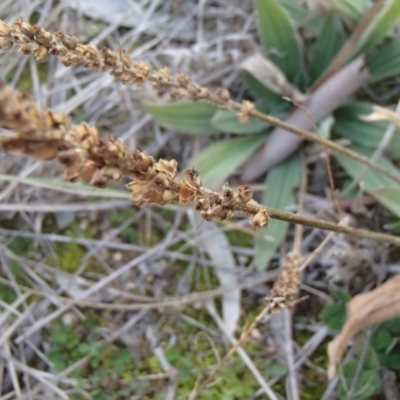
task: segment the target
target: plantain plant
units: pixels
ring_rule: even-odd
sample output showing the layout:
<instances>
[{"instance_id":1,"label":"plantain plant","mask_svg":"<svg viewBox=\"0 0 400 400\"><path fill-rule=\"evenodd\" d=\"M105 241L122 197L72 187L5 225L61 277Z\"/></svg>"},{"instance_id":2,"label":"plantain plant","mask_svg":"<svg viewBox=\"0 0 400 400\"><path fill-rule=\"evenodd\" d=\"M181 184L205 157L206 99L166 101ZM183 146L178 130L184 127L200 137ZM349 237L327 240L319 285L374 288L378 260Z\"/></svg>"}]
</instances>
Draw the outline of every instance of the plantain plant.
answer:
<instances>
[{"instance_id":1,"label":"plantain plant","mask_svg":"<svg viewBox=\"0 0 400 400\"><path fill-rule=\"evenodd\" d=\"M400 37L394 28L400 16L400 2L395 0L384 2L334 0L328 10L310 9L293 0L254 0L259 38L265 53L253 55L242 63L242 78L246 89L245 96L252 97L259 110L330 139L347 139L348 147L367 157L379 157L378 162L400 177L400 172L391 159L400 155L400 127L389 127L389 121L376 110L376 105L359 92L367 85L380 94L387 92L392 78L400 72ZM189 162L199 170L206 185L218 187L242 166L244 166L243 178L252 180L268 171L262 202L270 206L283 209L294 204L294 190L300 183L300 158L297 150L301 140L293 138L292 134L252 118L246 123L239 122L236 112L220 110L214 105L204 102L175 102L166 104L148 103L145 107L161 125L186 134L202 136L224 134L223 139L214 141ZM334 154L335 158L351 178L355 179L361 189L366 191L396 216L400 216L400 188L398 183L374 170L365 170L365 166L351 158ZM288 222L273 220L267 230L261 229L255 242L257 266L261 269L266 269L271 258L287 233ZM275 153L277 141L285 148L278 158ZM388 150L384 155L373 153L385 144ZM390 106L392 98L387 96L386 105Z\"/></svg>"}]
</instances>

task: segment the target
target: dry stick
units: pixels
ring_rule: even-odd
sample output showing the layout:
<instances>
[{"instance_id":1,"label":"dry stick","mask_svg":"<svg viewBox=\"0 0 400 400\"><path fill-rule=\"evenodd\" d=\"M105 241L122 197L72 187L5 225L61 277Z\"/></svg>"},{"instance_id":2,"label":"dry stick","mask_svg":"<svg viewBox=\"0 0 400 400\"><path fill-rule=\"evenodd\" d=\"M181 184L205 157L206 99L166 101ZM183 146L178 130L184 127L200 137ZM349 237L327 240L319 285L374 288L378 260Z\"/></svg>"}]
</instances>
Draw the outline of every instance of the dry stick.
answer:
<instances>
[{"instance_id":1,"label":"dry stick","mask_svg":"<svg viewBox=\"0 0 400 400\"><path fill-rule=\"evenodd\" d=\"M265 282L273 281L277 276L276 271L273 271L260 277L254 278L242 283L222 286L218 288L196 293L196 292L188 295L169 298L165 300L141 303L119 304L106 303L87 300L75 299L65 297L41 290L32 289L28 287L18 284L20 290L28 291L32 295L36 295L45 298L50 298L64 303L81 307L103 310L126 312L141 310L147 310L162 309L168 307L177 307L194 303L208 300L212 298L219 297L228 292L238 289L247 289L252 288ZM13 284L4 278L0 277L0 283L9 287L14 287Z\"/></svg>"},{"instance_id":2,"label":"dry stick","mask_svg":"<svg viewBox=\"0 0 400 400\"><path fill-rule=\"evenodd\" d=\"M293 314L291 308L286 309L282 310L282 314L278 317L282 318L284 327L283 338L283 346L286 358L286 364L288 369L287 386L290 396L287 396L294 400L299 400L299 385L295 367L292 334L293 329L292 324L292 320ZM285 268L289 268L290 264L297 270L302 261L301 248L303 237L303 225L296 224L293 242L293 249L289 259L289 254L288 257L288 263L281 269L283 270L281 274L286 273ZM307 176L307 166L306 166L304 154L301 154L301 179L298 194L298 204L297 209L301 214L304 210L305 200L305 195L307 188L308 181ZM328 171L330 171L329 159L327 156L327 163ZM268 303L266 307L270 308L270 303ZM293 261L298 261L294 263Z\"/></svg>"}]
</instances>

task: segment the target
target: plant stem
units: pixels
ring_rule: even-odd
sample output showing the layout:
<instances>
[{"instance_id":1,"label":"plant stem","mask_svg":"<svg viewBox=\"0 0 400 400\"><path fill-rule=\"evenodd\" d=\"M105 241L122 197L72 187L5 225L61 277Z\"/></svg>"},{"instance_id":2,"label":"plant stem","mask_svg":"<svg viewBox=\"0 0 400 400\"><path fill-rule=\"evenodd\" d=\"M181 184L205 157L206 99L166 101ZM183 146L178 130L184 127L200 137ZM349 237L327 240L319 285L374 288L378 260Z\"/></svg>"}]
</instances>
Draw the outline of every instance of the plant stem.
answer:
<instances>
[{"instance_id":1,"label":"plant stem","mask_svg":"<svg viewBox=\"0 0 400 400\"><path fill-rule=\"evenodd\" d=\"M280 220L318 228L348 234L359 237L371 239L383 242L387 242L400 247L400 237L388 234L361 229L338 225L334 223L322 220L280 210L266 207L268 215L272 219Z\"/></svg>"},{"instance_id":2,"label":"plant stem","mask_svg":"<svg viewBox=\"0 0 400 400\"><path fill-rule=\"evenodd\" d=\"M248 112L248 114L253 117L289 131L310 141L320 144L333 151L354 159L378 171L392 179L396 182L400 184L400 176L391 172L375 162L372 161L368 158L360 154L342 146L332 141L324 139L309 132L298 128L294 126L269 115L263 113L255 109ZM242 107L237 103L232 102L231 108L235 110L240 111Z\"/></svg>"}]
</instances>

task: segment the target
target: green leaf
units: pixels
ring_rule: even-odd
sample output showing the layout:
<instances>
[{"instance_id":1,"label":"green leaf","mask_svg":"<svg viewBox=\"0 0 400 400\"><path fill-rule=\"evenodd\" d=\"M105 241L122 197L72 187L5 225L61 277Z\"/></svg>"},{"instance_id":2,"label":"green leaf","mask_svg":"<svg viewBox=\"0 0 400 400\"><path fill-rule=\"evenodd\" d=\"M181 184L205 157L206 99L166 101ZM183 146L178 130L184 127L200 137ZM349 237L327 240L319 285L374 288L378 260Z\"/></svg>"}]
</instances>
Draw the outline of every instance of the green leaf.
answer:
<instances>
[{"instance_id":1,"label":"green leaf","mask_svg":"<svg viewBox=\"0 0 400 400\"><path fill-rule=\"evenodd\" d=\"M232 139L227 139L211 145L205 149L191 161L189 165L194 167L199 172L203 182L207 186L215 189L220 187L227 179L256 149L267 136L264 134L258 134Z\"/></svg>"},{"instance_id":2,"label":"green leaf","mask_svg":"<svg viewBox=\"0 0 400 400\"><path fill-rule=\"evenodd\" d=\"M213 127L222 132L240 134L250 134L260 132L265 129L270 125L265 122L258 120L260 119L251 118L248 122L244 123L240 122L238 116L238 112L231 110L226 111L224 110L218 110L214 115L211 121Z\"/></svg>"},{"instance_id":3,"label":"green leaf","mask_svg":"<svg viewBox=\"0 0 400 400\"><path fill-rule=\"evenodd\" d=\"M340 384L338 388L338 395L341 400L364 400L371 399L373 395L377 394L381 391L382 381L380 375L380 369L379 360L375 352L372 348L369 348L366 353L365 357L350 361L343 365L339 368L340 378ZM348 392L351 387L353 388L351 397Z\"/></svg>"},{"instance_id":4,"label":"green leaf","mask_svg":"<svg viewBox=\"0 0 400 400\"><path fill-rule=\"evenodd\" d=\"M167 104L153 104L147 103L143 105L154 117L160 124L171 129L174 129L185 134L202 135L218 134L218 130L211 125L211 118L218 109L216 106L205 102L199 102L183 102Z\"/></svg>"},{"instance_id":5,"label":"green leaf","mask_svg":"<svg viewBox=\"0 0 400 400\"><path fill-rule=\"evenodd\" d=\"M337 15L330 13L324 17L324 26L311 49L310 58L309 73L311 81L315 81L330 64L335 56L341 48L346 40L346 35L340 19Z\"/></svg>"},{"instance_id":6,"label":"green leaf","mask_svg":"<svg viewBox=\"0 0 400 400\"><path fill-rule=\"evenodd\" d=\"M372 336L371 341L372 346L377 350L384 350L389 347L392 341L392 337L388 331L384 329L378 328L374 333Z\"/></svg>"},{"instance_id":7,"label":"green leaf","mask_svg":"<svg viewBox=\"0 0 400 400\"><path fill-rule=\"evenodd\" d=\"M272 168L268 174L266 181L266 190L263 197L262 203L270 207L281 209L294 204L295 200L293 193L294 189L300 184L300 157L295 155L284 162ZM275 220L271 220L268 228L260 228L255 244L256 256L256 264L258 268L262 270L267 268L269 261L280 244L286 235L289 226L288 222Z\"/></svg>"},{"instance_id":8,"label":"green leaf","mask_svg":"<svg viewBox=\"0 0 400 400\"><path fill-rule=\"evenodd\" d=\"M383 322L381 326L390 332L394 335L400 335L400 318L394 318Z\"/></svg>"},{"instance_id":9,"label":"green leaf","mask_svg":"<svg viewBox=\"0 0 400 400\"><path fill-rule=\"evenodd\" d=\"M373 103L355 102L353 103L344 105L336 110L333 115L335 119L335 122L332 129L333 133L350 139L354 142L369 148L376 149L381 141L384 134L389 124L389 121L363 121L359 116L371 114ZM389 151L395 154L400 154L400 129L397 128L388 147Z\"/></svg>"},{"instance_id":10,"label":"green leaf","mask_svg":"<svg viewBox=\"0 0 400 400\"><path fill-rule=\"evenodd\" d=\"M371 77L370 82L374 83L392 76L396 75L400 73L400 38L397 38L389 44L378 50L374 53L367 57L366 62L369 72Z\"/></svg>"},{"instance_id":11,"label":"green leaf","mask_svg":"<svg viewBox=\"0 0 400 400\"><path fill-rule=\"evenodd\" d=\"M336 10L337 10L343 15L356 21L360 20L371 5L371 0L333 0L333 4Z\"/></svg>"},{"instance_id":12,"label":"green leaf","mask_svg":"<svg viewBox=\"0 0 400 400\"><path fill-rule=\"evenodd\" d=\"M400 349L399 347L395 347L395 351L393 351L389 354L384 354L380 353L378 354L381 364L386 367L393 370L398 371L400 370L400 360L399 353Z\"/></svg>"},{"instance_id":13,"label":"green leaf","mask_svg":"<svg viewBox=\"0 0 400 400\"><path fill-rule=\"evenodd\" d=\"M313 16L313 11L301 5L297 1L289 0L280 0L279 4L280 4L288 14L293 21L295 21L297 27L301 28L307 33L316 35L319 34L323 24L323 19L317 14Z\"/></svg>"},{"instance_id":14,"label":"green leaf","mask_svg":"<svg viewBox=\"0 0 400 400\"><path fill-rule=\"evenodd\" d=\"M377 13L374 19L373 19L368 27L361 36L351 56L355 57L367 51L372 48L385 38L388 33L394 28L400 17L400 0L388 0L379 13Z\"/></svg>"},{"instance_id":15,"label":"green leaf","mask_svg":"<svg viewBox=\"0 0 400 400\"><path fill-rule=\"evenodd\" d=\"M303 57L301 43L300 39L295 29L292 21L284 9L280 6L279 1L273 0L255 0L254 2L257 15L258 28L260 39L268 53L268 58L276 64L286 75L290 79L294 76L299 69L303 68Z\"/></svg>"},{"instance_id":16,"label":"green leaf","mask_svg":"<svg viewBox=\"0 0 400 400\"><path fill-rule=\"evenodd\" d=\"M347 291L338 287L332 287L330 290L330 292L335 299L338 300L343 303L346 303L350 301L352 297L351 296L349 292Z\"/></svg>"},{"instance_id":17,"label":"green leaf","mask_svg":"<svg viewBox=\"0 0 400 400\"><path fill-rule=\"evenodd\" d=\"M400 185L378 171L369 169L362 178L360 182L360 187L367 192L388 209L397 216L400 217ZM349 157L339 154L335 154L335 157L340 164L353 179L357 178L365 169L365 165ZM386 157L381 157L378 163L388 170L400 177L400 172ZM353 145L348 148L370 158L373 156L373 151L370 150L358 145Z\"/></svg>"},{"instance_id":18,"label":"green leaf","mask_svg":"<svg viewBox=\"0 0 400 400\"><path fill-rule=\"evenodd\" d=\"M59 351L54 351L50 350L46 355L49 360L49 361L53 363L54 371L59 372L63 370L67 367L68 363L68 359L67 355L63 352Z\"/></svg>"},{"instance_id":19,"label":"green leaf","mask_svg":"<svg viewBox=\"0 0 400 400\"><path fill-rule=\"evenodd\" d=\"M256 100L256 101L264 106L269 108L269 110L276 107L280 105L287 105L287 102L283 100L281 96L273 92L265 86L248 72L246 71L242 71L242 76L244 81L247 88L251 94Z\"/></svg>"},{"instance_id":20,"label":"green leaf","mask_svg":"<svg viewBox=\"0 0 400 400\"><path fill-rule=\"evenodd\" d=\"M319 314L319 318L321 322L322 322L332 330L339 331L343 326L346 320L346 307L342 304L331 304L324 306Z\"/></svg>"}]
</instances>

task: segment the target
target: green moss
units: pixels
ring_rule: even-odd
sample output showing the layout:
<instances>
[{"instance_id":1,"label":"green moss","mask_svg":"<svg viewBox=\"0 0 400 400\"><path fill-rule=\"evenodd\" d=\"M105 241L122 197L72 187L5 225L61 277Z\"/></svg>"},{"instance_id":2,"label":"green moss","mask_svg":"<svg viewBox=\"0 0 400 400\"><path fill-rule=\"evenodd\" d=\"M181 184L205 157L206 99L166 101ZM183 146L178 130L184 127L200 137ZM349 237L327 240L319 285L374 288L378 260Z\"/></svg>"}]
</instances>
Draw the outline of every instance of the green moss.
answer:
<instances>
[{"instance_id":1,"label":"green moss","mask_svg":"<svg viewBox=\"0 0 400 400\"><path fill-rule=\"evenodd\" d=\"M53 246L55 252L57 256L50 256L46 261L47 264L55 266L66 272L72 273L76 271L81 264L81 260L85 252L80 245L72 242L70 243L54 243Z\"/></svg>"},{"instance_id":2,"label":"green moss","mask_svg":"<svg viewBox=\"0 0 400 400\"><path fill-rule=\"evenodd\" d=\"M35 248L34 250L32 239L17 236L9 243L8 248L15 254L19 256L23 256L27 258L33 258L35 254Z\"/></svg>"},{"instance_id":3,"label":"green moss","mask_svg":"<svg viewBox=\"0 0 400 400\"><path fill-rule=\"evenodd\" d=\"M253 245L253 236L245 232L238 230L231 230L226 232L226 235L231 245L236 246L251 248Z\"/></svg>"}]
</instances>

